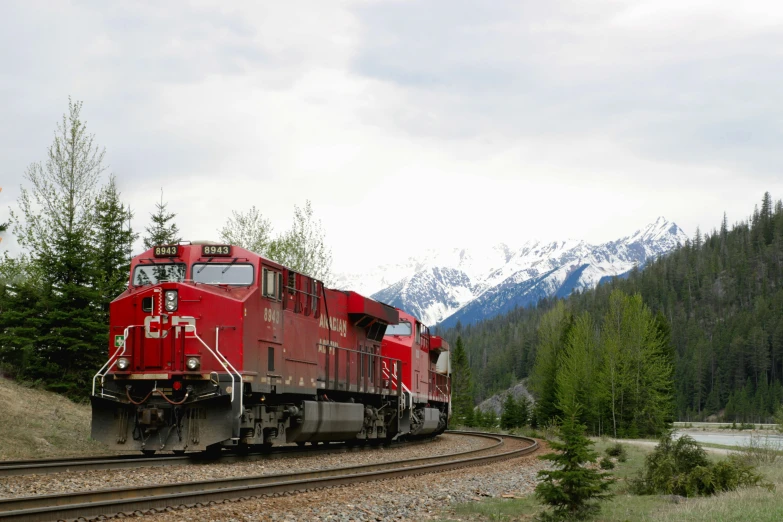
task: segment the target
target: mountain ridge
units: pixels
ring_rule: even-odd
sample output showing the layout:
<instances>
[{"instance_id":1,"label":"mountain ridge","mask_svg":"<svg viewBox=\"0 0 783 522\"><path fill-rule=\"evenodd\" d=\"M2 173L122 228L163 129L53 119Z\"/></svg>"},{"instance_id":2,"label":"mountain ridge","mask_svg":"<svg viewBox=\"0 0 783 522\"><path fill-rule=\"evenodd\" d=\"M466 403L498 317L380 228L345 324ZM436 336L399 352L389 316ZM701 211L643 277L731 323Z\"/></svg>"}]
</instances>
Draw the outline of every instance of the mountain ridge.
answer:
<instances>
[{"instance_id":1,"label":"mountain ridge","mask_svg":"<svg viewBox=\"0 0 783 522\"><path fill-rule=\"evenodd\" d=\"M470 323L489 318L519 306L530 306L542 298L551 296L566 297L576 290L591 288L608 278L621 276L636 267L640 268L649 261L667 253L686 241L687 237L680 227L660 216L655 221L627 236L596 245L577 239L544 242L536 239L527 241L516 249L503 242L482 251L464 248L438 250L432 249L398 264L380 266L363 274L343 274L338 277L338 288L350 288L412 313L429 325L453 326L458 321Z\"/></svg>"}]
</instances>

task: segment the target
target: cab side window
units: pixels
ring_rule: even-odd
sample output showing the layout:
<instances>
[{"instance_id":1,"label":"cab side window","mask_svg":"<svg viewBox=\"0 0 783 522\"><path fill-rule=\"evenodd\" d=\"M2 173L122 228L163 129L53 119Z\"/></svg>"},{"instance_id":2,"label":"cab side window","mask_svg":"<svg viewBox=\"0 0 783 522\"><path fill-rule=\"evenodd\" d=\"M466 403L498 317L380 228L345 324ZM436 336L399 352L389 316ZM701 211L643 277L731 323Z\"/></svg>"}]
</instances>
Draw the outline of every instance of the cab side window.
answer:
<instances>
[{"instance_id":1,"label":"cab side window","mask_svg":"<svg viewBox=\"0 0 783 522\"><path fill-rule=\"evenodd\" d=\"M282 284L279 284L282 276L273 270L263 268L262 273L262 293L264 297L275 299L279 299Z\"/></svg>"}]
</instances>

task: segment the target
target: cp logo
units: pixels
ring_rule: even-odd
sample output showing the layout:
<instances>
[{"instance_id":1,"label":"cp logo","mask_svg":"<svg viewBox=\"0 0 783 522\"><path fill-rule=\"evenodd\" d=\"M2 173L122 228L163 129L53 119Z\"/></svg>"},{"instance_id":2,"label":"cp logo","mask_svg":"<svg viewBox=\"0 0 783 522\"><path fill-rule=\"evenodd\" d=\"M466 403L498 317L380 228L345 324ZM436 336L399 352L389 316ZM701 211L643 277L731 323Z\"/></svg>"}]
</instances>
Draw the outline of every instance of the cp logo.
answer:
<instances>
[{"instance_id":1,"label":"cp logo","mask_svg":"<svg viewBox=\"0 0 783 522\"><path fill-rule=\"evenodd\" d=\"M147 316L144 321L145 335L146 338L161 338L161 331L163 339L167 337L171 328L166 328L169 318L166 316L162 323L161 316ZM171 316L171 327L186 325L192 325L193 328L185 328L186 334L194 334L196 322L195 318L190 316ZM176 337L179 338L180 333L180 329L176 328Z\"/></svg>"}]
</instances>

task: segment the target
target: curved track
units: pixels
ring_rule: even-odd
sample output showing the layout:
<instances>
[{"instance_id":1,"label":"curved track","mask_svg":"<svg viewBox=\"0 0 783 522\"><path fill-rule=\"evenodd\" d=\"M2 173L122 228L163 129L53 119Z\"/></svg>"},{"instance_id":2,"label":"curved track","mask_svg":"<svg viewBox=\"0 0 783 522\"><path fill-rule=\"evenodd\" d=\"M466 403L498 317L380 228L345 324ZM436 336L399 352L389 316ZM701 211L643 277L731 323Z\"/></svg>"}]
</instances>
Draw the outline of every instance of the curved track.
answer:
<instances>
[{"instance_id":1,"label":"curved track","mask_svg":"<svg viewBox=\"0 0 783 522\"><path fill-rule=\"evenodd\" d=\"M531 453L538 449L538 442L531 438L468 432L449 432L456 434L494 439L497 443L489 447L446 455L297 473L243 477L184 483L163 484L144 487L124 488L0 500L0 521L33 521L66 520L114 515L183 505L189 507L212 502L274 495L433 472L490 463ZM527 443L524 447L508 449L503 447L507 438ZM475 456L483 452L488 455Z\"/></svg>"},{"instance_id":2,"label":"curved track","mask_svg":"<svg viewBox=\"0 0 783 522\"><path fill-rule=\"evenodd\" d=\"M281 458L312 454L340 453L358 451L368 451L378 447L370 445L352 446L342 443L333 443L326 445L299 447L290 446L274 447L266 451L243 454L226 452L215 455L196 453L182 455L162 454L147 456L139 454L73 458L65 459L43 459L8 461L0 461L0 477L35 474L47 474L71 471L85 471L89 470L152 467L209 463L219 461L228 461L247 462L259 460ZM426 440L392 444L418 444L430 442Z\"/></svg>"}]
</instances>

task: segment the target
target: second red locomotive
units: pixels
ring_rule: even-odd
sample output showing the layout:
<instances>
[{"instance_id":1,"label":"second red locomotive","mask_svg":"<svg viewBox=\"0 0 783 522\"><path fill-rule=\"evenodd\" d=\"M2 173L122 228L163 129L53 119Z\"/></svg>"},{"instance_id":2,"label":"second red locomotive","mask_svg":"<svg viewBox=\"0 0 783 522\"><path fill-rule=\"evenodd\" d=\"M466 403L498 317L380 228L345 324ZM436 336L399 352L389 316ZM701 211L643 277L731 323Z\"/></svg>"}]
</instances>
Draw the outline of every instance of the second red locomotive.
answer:
<instances>
[{"instance_id":1,"label":"second red locomotive","mask_svg":"<svg viewBox=\"0 0 783 522\"><path fill-rule=\"evenodd\" d=\"M115 450L139 450L149 453L161 450L184 451L265 446L295 442L360 441L387 442L400 437L433 436L445 431L449 416L450 388L448 345L411 315L351 291L329 290L320 281L287 268L235 245L196 244L160 245L132 259L129 288L111 303L109 359L92 381L92 436Z\"/></svg>"}]
</instances>

